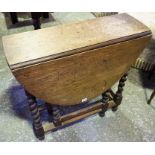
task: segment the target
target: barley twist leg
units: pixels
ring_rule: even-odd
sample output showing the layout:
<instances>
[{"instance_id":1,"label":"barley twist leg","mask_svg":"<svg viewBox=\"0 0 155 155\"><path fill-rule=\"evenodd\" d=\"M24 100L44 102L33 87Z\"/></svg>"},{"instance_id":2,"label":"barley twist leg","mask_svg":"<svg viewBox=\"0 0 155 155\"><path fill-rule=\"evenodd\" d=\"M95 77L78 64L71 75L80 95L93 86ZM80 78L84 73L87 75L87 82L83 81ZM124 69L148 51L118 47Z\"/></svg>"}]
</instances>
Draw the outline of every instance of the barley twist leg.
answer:
<instances>
[{"instance_id":1,"label":"barley twist leg","mask_svg":"<svg viewBox=\"0 0 155 155\"><path fill-rule=\"evenodd\" d=\"M44 130L41 122L40 115L37 104L36 99L35 97L26 91L25 92L27 96L29 107L33 121L33 126L34 132L37 138L41 140L45 139L44 138Z\"/></svg>"}]
</instances>

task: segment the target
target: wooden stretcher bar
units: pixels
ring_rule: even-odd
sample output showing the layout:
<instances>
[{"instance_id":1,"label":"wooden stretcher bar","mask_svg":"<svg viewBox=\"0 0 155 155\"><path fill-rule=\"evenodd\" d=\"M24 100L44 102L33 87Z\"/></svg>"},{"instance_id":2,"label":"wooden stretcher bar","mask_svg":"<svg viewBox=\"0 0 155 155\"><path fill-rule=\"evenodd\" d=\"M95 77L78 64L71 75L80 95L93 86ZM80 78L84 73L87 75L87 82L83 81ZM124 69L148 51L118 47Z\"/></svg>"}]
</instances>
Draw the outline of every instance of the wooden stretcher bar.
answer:
<instances>
[{"instance_id":1,"label":"wooden stretcher bar","mask_svg":"<svg viewBox=\"0 0 155 155\"><path fill-rule=\"evenodd\" d=\"M102 111L102 108L104 108L104 106L107 106L101 102L98 103L92 106L87 107L81 110L79 110L75 112L70 113L66 115L64 115L60 118L61 122L61 126L56 126L52 123L44 123L43 126L45 132L47 132L55 130L61 127L62 129L62 127L70 124L85 118L94 114L98 113ZM111 101L109 104L108 108L112 108L115 104L115 103Z\"/></svg>"}]
</instances>

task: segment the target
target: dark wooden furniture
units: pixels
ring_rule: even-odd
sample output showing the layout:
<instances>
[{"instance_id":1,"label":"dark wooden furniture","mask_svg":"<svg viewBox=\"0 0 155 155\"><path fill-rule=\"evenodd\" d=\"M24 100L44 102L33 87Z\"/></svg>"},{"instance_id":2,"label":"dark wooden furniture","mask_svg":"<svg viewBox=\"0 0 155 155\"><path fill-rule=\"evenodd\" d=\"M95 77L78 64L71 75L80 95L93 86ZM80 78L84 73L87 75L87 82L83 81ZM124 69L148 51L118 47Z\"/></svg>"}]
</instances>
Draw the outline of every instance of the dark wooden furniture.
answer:
<instances>
[{"instance_id":1,"label":"dark wooden furniture","mask_svg":"<svg viewBox=\"0 0 155 155\"><path fill-rule=\"evenodd\" d=\"M12 24L14 24L18 23L17 13L15 12L10 12L10 16L11 18Z\"/></svg>"},{"instance_id":2,"label":"dark wooden furniture","mask_svg":"<svg viewBox=\"0 0 155 155\"><path fill-rule=\"evenodd\" d=\"M150 104L151 104L151 102L155 95L155 91L154 89L147 103Z\"/></svg>"},{"instance_id":3,"label":"dark wooden furniture","mask_svg":"<svg viewBox=\"0 0 155 155\"><path fill-rule=\"evenodd\" d=\"M42 28L41 27L40 19L41 17L45 18L49 18L49 13L47 12L31 12L32 22L33 20L33 25L35 30L38 29ZM10 12L10 16L11 18L12 24L14 24L18 23L18 17L16 12Z\"/></svg>"},{"instance_id":4,"label":"dark wooden furniture","mask_svg":"<svg viewBox=\"0 0 155 155\"><path fill-rule=\"evenodd\" d=\"M3 37L3 45L6 57L10 68L15 77L22 85L26 91L27 96L30 109L33 119L33 124L35 133L38 138L43 139L44 137L44 133L86 117L99 112L100 116L104 116L105 112L108 108L112 108L115 112L122 99L122 93L125 83L127 75L126 73L150 40L151 36L151 31L144 25L132 17L126 14L120 14L112 16L89 20L81 22L61 25L34 31L11 35ZM59 107L62 106L85 104L92 99L102 93L102 98L89 106L74 112L62 116ZM51 113L53 117L53 121L49 123L42 123L40 117L41 110L37 104L36 98L40 98L46 102L48 108L49 116ZM113 84L119 80L118 90L115 93L110 89Z\"/></svg>"}]
</instances>

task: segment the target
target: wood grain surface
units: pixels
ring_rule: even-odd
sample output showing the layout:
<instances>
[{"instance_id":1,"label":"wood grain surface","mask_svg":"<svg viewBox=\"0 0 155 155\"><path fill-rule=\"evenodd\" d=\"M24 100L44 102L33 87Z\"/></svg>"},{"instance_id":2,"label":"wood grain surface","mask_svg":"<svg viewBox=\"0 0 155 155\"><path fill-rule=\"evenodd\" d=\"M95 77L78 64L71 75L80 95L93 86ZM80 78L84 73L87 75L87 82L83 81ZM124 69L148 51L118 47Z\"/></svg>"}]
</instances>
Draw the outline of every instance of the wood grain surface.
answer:
<instances>
[{"instance_id":1,"label":"wood grain surface","mask_svg":"<svg viewBox=\"0 0 155 155\"><path fill-rule=\"evenodd\" d=\"M131 66L142 51L149 41L151 37L150 36L146 36L128 41L119 43L101 48L96 49L72 55L57 59L51 60L46 62L15 70L13 72L18 81L24 86L24 88L37 97L42 99L51 104L68 105L76 104L80 103L83 99L87 98L88 100L93 98L99 95L104 91L111 87L129 68Z\"/></svg>"},{"instance_id":2,"label":"wood grain surface","mask_svg":"<svg viewBox=\"0 0 155 155\"><path fill-rule=\"evenodd\" d=\"M15 68L44 61L50 60L54 58L60 57L78 52L82 52L82 51L94 49L98 47L102 47L111 44L116 43L127 40L142 36L145 34L149 34L150 30L144 25L132 17L126 14L120 14L107 17L103 17L95 19L88 20L81 22L61 25L59 26L55 26L48 28L16 34L2 37L3 42L3 46L8 63L11 68Z\"/></svg>"},{"instance_id":3,"label":"wood grain surface","mask_svg":"<svg viewBox=\"0 0 155 155\"><path fill-rule=\"evenodd\" d=\"M99 95L111 87L115 82L119 80L124 73L127 72L130 67L151 39L151 32L146 26L126 14L117 15L95 19L77 23L69 24L47 28L35 31L7 36L3 38L3 44L7 60L10 67L17 80L21 83L28 92L37 97L51 104L66 105L72 105L80 103L84 100L88 99L89 100Z\"/></svg>"}]
</instances>

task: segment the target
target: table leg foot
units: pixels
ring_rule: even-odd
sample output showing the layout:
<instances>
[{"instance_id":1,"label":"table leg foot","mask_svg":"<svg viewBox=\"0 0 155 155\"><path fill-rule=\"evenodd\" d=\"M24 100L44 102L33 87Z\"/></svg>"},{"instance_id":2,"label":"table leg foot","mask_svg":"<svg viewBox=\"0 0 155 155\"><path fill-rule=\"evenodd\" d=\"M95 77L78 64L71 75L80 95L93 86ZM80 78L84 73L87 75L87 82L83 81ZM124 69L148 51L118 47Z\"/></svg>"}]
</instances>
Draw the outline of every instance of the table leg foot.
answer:
<instances>
[{"instance_id":1,"label":"table leg foot","mask_svg":"<svg viewBox=\"0 0 155 155\"><path fill-rule=\"evenodd\" d=\"M105 116L105 112L101 111L100 113L99 111L99 116L102 117L104 117Z\"/></svg>"},{"instance_id":2,"label":"table leg foot","mask_svg":"<svg viewBox=\"0 0 155 155\"><path fill-rule=\"evenodd\" d=\"M43 127L39 128L36 128L34 124L33 123L33 128L35 136L40 140L44 140L45 136Z\"/></svg>"},{"instance_id":3,"label":"table leg foot","mask_svg":"<svg viewBox=\"0 0 155 155\"><path fill-rule=\"evenodd\" d=\"M113 112L116 112L118 110L118 106L114 106L112 109Z\"/></svg>"}]
</instances>

